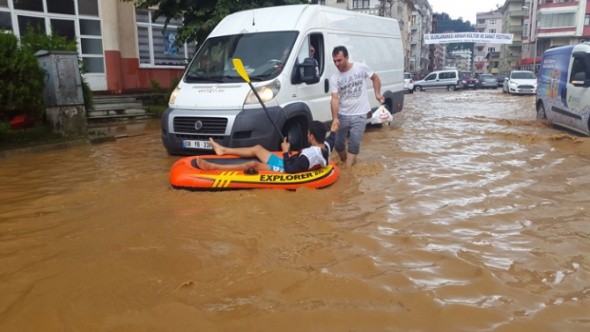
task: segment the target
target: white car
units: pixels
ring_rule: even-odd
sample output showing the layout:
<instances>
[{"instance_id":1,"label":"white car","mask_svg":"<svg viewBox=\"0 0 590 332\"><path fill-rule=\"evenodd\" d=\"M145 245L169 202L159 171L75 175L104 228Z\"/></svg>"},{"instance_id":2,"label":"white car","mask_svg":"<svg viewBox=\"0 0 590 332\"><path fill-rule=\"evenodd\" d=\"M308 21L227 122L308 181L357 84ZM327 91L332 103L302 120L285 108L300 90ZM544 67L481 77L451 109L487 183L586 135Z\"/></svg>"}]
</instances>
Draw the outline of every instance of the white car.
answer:
<instances>
[{"instance_id":1,"label":"white car","mask_svg":"<svg viewBox=\"0 0 590 332\"><path fill-rule=\"evenodd\" d=\"M413 93L414 89L414 82L413 78L411 74L406 72L405 74L404 72L404 88L405 92Z\"/></svg>"},{"instance_id":2,"label":"white car","mask_svg":"<svg viewBox=\"0 0 590 332\"><path fill-rule=\"evenodd\" d=\"M520 70L512 70L503 83L503 92L513 94L536 94L537 86L537 79L535 75L532 71Z\"/></svg>"}]
</instances>

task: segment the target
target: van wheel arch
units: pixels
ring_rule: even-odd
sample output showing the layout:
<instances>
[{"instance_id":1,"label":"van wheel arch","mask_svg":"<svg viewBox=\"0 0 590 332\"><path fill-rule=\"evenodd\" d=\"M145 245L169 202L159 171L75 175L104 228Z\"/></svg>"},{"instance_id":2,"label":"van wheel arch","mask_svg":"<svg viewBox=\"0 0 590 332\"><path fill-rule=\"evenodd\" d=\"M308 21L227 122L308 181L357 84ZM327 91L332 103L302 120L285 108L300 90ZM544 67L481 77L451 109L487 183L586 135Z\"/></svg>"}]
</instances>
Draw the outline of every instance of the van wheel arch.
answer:
<instances>
[{"instance_id":1,"label":"van wheel arch","mask_svg":"<svg viewBox=\"0 0 590 332\"><path fill-rule=\"evenodd\" d=\"M449 85L448 87L447 85L447 90L454 91L456 90L456 86L454 85Z\"/></svg>"},{"instance_id":2,"label":"van wheel arch","mask_svg":"<svg viewBox=\"0 0 590 332\"><path fill-rule=\"evenodd\" d=\"M282 131L283 136L288 138L286 139L290 144L292 150L297 151L302 149L307 146L307 140L306 133L309 128L307 123L304 119L300 118L292 118L287 121L284 125ZM280 149L280 143L279 146Z\"/></svg>"},{"instance_id":3,"label":"van wheel arch","mask_svg":"<svg viewBox=\"0 0 590 332\"><path fill-rule=\"evenodd\" d=\"M537 119L547 119L544 105L542 101L540 101L538 102L537 103L536 109L537 113Z\"/></svg>"}]
</instances>

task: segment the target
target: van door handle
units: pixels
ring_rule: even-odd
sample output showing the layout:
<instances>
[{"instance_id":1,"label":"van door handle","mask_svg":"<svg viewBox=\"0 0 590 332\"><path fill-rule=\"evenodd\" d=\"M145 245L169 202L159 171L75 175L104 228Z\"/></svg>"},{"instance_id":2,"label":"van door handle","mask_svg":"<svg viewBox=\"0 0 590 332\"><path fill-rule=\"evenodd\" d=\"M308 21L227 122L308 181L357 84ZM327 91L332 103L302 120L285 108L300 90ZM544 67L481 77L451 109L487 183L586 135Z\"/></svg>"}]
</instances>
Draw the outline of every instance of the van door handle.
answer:
<instances>
[{"instance_id":1,"label":"van door handle","mask_svg":"<svg viewBox=\"0 0 590 332\"><path fill-rule=\"evenodd\" d=\"M325 93L328 93L329 91L329 79L325 79L324 86Z\"/></svg>"}]
</instances>

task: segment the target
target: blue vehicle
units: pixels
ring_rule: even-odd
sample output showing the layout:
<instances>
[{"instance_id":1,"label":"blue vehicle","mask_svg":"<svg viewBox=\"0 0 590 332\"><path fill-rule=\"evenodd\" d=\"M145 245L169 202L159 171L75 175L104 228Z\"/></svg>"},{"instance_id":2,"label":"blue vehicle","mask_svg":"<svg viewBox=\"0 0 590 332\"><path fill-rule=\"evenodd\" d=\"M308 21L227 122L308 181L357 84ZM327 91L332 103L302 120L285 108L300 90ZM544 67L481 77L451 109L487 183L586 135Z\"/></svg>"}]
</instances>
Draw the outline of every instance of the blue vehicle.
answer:
<instances>
[{"instance_id":1,"label":"blue vehicle","mask_svg":"<svg viewBox=\"0 0 590 332\"><path fill-rule=\"evenodd\" d=\"M590 136L590 44L582 44L559 47L545 51L540 68L536 101L537 119L546 119L551 123Z\"/></svg>"}]
</instances>

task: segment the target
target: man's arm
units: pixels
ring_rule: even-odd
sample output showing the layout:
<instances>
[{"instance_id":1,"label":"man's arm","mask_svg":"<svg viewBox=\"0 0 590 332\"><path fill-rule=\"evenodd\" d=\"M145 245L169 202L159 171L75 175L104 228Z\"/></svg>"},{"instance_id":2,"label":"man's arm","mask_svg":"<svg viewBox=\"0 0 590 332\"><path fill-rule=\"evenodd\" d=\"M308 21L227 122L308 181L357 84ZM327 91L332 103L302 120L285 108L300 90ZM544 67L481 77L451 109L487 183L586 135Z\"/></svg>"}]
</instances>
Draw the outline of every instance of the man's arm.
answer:
<instances>
[{"instance_id":1,"label":"man's arm","mask_svg":"<svg viewBox=\"0 0 590 332\"><path fill-rule=\"evenodd\" d=\"M339 123L338 117L339 105L339 98L338 93L332 93L331 96L331 110L333 122Z\"/></svg>"},{"instance_id":2,"label":"man's arm","mask_svg":"<svg viewBox=\"0 0 590 332\"><path fill-rule=\"evenodd\" d=\"M377 74L373 73L373 74L370 78L372 81L376 99L378 100L380 104L382 104L386 101L385 100L381 93L381 82L379 77Z\"/></svg>"}]
</instances>

